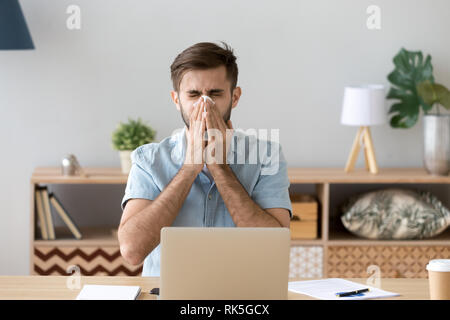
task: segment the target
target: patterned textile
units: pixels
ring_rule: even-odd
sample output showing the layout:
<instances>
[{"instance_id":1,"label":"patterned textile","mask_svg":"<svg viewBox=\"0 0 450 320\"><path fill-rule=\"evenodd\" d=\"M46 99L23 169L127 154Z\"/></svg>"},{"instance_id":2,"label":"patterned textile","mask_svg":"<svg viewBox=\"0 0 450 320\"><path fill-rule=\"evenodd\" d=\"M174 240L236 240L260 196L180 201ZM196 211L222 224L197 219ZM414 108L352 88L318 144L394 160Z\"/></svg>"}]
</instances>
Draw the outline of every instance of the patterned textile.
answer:
<instances>
[{"instance_id":1,"label":"patterned textile","mask_svg":"<svg viewBox=\"0 0 450 320\"><path fill-rule=\"evenodd\" d=\"M420 239L432 237L444 231L450 224L450 212L435 196L428 192L398 189L386 189L366 193L362 195L353 196L349 200L343 207L343 213L341 220L346 229L358 236L371 239Z\"/></svg>"}]
</instances>

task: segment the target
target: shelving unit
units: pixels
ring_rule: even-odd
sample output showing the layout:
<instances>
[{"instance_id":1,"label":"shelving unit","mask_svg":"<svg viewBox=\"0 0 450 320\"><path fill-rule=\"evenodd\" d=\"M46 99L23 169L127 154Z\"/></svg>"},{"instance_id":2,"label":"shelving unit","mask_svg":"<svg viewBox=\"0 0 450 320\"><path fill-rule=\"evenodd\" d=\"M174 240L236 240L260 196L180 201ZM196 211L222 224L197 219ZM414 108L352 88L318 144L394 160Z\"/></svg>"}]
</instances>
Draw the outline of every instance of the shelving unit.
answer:
<instances>
[{"instance_id":1,"label":"shelving unit","mask_svg":"<svg viewBox=\"0 0 450 320\"><path fill-rule=\"evenodd\" d=\"M423 168L381 168L376 176L361 168L346 174L343 168L289 168L288 172L291 188L300 185L315 185L316 195L321 205L321 237L316 240L296 240L291 242L292 246L319 246L323 249L322 272L321 277L333 277L366 278L370 276L367 268L372 265L377 266L383 277L427 277L425 267L430 259L439 258L450 258L450 228L433 238L421 240L373 240L360 238L345 230L339 219L339 207L351 194L393 187L439 191L440 195L439 199L449 207L450 199L450 176L437 176L429 175Z\"/></svg>"},{"instance_id":2,"label":"shelving unit","mask_svg":"<svg viewBox=\"0 0 450 320\"><path fill-rule=\"evenodd\" d=\"M142 266L131 266L121 257L118 240L112 232L112 228L104 227L80 227L83 239L77 240L72 237L66 227L55 228L56 240L48 240L36 239L35 233L36 229L36 224L34 191L38 185L65 184L77 184L88 185L97 184L108 185L113 184L126 185L127 175L121 173L120 168L84 168L88 178L76 176L62 176L60 168L52 167L48 168L36 168L31 177L31 226L30 230L31 248L30 270L31 274L52 275L68 275L67 268L73 265L79 266L83 275L140 275Z\"/></svg>"},{"instance_id":3,"label":"shelving unit","mask_svg":"<svg viewBox=\"0 0 450 320\"><path fill-rule=\"evenodd\" d=\"M380 168L379 174L373 175L363 169L358 169L350 173L345 173L343 168L289 168L288 173L292 191L299 186L307 186L319 202L318 239L292 240L291 261L299 261L294 256L299 251L313 249L313 255L320 256L320 274L313 274L320 277L368 277L367 270L368 265L378 265L383 277L426 277L425 265L431 258L450 258L450 229L432 239L400 241L361 239L347 232L339 223L339 216L338 204L351 193L377 189L392 186L431 189L439 191L441 195L440 200L448 203L450 199L450 176L430 176L423 168ZM83 260L79 258L80 253L86 259L88 264L95 260L108 259L114 270L99 270L107 274L119 274L138 275L141 267L128 266L120 255L118 242L109 229L82 229L83 239L79 240L71 239L43 240L35 239L35 209L34 191L37 185L54 184L117 184L126 185L127 175L121 173L120 168L85 168L88 177L62 177L60 168L50 168L36 168L31 178L31 235L30 269L32 274L37 274L36 265L45 265L48 261L63 263L62 256L68 261L57 270L53 269L56 273L66 269L68 264L75 261L82 265ZM48 260L39 262L39 256Z\"/></svg>"}]
</instances>

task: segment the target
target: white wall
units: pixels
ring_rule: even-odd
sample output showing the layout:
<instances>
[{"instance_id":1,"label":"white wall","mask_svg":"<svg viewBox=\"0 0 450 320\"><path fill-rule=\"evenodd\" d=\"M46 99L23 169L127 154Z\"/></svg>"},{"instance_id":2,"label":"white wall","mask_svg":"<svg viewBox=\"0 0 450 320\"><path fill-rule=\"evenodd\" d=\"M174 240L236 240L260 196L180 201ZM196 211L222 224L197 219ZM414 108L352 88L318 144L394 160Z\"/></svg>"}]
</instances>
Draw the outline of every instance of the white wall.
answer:
<instances>
[{"instance_id":1,"label":"white wall","mask_svg":"<svg viewBox=\"0 0 450 320\"><path fill-rule=\"evenodd\" d=\"M170 99L171 84L169 66L180 51L197 42L224 40L235 49L240 72L238 83L243 89L241 101L232 114L233 126L241 128L280 128L281 143L290 166L344 167L356 129L339 124L343 87L348 84L366 82L387 84L386 76L393 68L392 59L401 47L431 53L436 80L450 86L449 0L427 0L265 1L209 1L21 0L22 6L36 47L34 51L0 51L0 135L2 139L0 193L0 274L27 274L29 246L29 179L35 166L58 166L65 153L75 153L83 166L119 166L118 154L111 148L110 135L120 120L140 116L156 128L158 141L183 125L181 119ZM379 166L422 166L422 120L411 130L395 130L386 125L372 128ZM71 4L80 5L82 15L82 28L78 32L66 29L66 7ZM381 9L381 30L368 30L366 26L366 7L376 3ZM112 215L120 216L121 189L113 198L103 195Z\"/></svg>"}]
</instances>

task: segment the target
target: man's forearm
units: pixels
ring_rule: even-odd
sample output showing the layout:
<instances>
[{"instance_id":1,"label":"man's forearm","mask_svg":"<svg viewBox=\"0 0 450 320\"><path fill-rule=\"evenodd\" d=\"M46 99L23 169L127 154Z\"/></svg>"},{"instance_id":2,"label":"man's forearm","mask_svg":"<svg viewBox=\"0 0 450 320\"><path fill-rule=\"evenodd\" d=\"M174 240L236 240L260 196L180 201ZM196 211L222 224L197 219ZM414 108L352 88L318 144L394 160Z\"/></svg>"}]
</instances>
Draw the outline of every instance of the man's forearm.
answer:
<instances>
[{"instance_id":1,"label":"man's forearm","mask_svg":"<svg viewBox=\"0 0 450 320\"><path fill-rule=\"evenodd\" d=\"M125 244L137 259L141 261L160 243L160 231L163 227L172 225L182 206L186 198L197 175L196 173L184 166L183 166L167 186L151 204L127 220L123 222L119 228L119 238L121 245Z\"/></svg>"},{"instance_id":2,"label":"man's forearm","mask_svg":"<svg viewBox=\"0 0 450 320\"><path fill-rule=\"evenodd\" d=\"M209 169L215 181L218 190L234 222L237 227L280 227L281 225L276 219L269 214L253 201L228 165L215 166Z\"/></svg>"}]
</instances>

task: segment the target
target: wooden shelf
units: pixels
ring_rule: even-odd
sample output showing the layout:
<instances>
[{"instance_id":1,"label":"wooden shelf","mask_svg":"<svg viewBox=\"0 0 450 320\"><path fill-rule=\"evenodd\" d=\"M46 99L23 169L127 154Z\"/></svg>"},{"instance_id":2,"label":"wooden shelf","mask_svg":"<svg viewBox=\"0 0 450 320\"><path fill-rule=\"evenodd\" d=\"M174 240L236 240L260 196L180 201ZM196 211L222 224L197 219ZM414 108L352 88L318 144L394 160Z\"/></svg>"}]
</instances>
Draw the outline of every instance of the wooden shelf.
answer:
<instances>
[{"instance_id":1,"label":"wooden shelf","mask_svg":"<svg viewBox=\"0 0 450 320\"><path fill-rule=\"evenodd\" d=\"M320 246L324 244L324 240L320 238L316 239L291 239L291 246Z\"/></svg>"},{"instance_id":2,"label":"wooden shelf","mask_svg":"<svg viewBox=\"0 0 450 320\"><path fill-rule=\"evenodd\" d=\"M436 176L428 174L424 168L380 168L378 174L374 175L362 168L358 168L349 173L345 173L344 168L288 168L288 174L290 182L298 184L307 183L350 183L354 184L361 183L369 184L388 183L437 183L446 184L450 183L450 175L444 176Z\"/></svg>"},{"instance_id":3,"label":"wooden shelf","mask_svg":"<svg viewBox=\"0 0 450 320\"><path fill-rule=\"evenodd\" d=\"M59 246L81 246L85 247L94 246L115 246L119 247L119 243L117 239L113 234L112 230L114 229L113 227L109 228L80 228L80 231L83 237L79 240L75 239L67 228L63 227L55 228L56 240L46 240L38 239L34 240L34 245L39 246L52 246L50 247Z\"/></svg>"},{"instance_id":4,"label":"wooden shelf","mask_svg":"<svg viewBox=\"0 0 450 320\"><path fill-rule=\"evenodd\" d=\"M39 167L34 170L31 179L31 183L66 184L126 184L127 182L128 175L122 173L120 168L91 168L89 167L83 168L87 176L86 178L81 176L66 176L62 175L62 169L57 167Z\"/></svg>"},{"instance_id":5,"label":"wooden shelf","mask_svg":"<svg viewBox=\"0 0 450 320\"><path fill-rule=\"evenodd\" d=\"M418 245L423 246L427 246L431 245L436 246L443 245L447 246L450 245L450 229L446 229L440 234L434 237L426 239L408 240L375 240L359 237L347 231L330 231L329 238L326 245L333 246L368 246L366 245L375 246L416 246Z\"/></svg>"},{"instance_id":6,"label":"wooden shelf","mask_svg":"<svg viewBox=\"0 0 450 320\"><path fill-rule=\"evenodd\" d=\"M423 168L380 168L378 174L374 175L362 168L358 168L349 173L345 173L343 168L288 168L288 174L291 184L296 184L309 183L313 184L322 183L364 183L368 184L387 183L438 183L445 184L450 183L450 175L444 176L436 176L428 174ZM122 173L120 168L96 168L88 167L84 169L88 177L84 178L80 176L63 176L61 172L61 168L55 167L37 167L32 175L31 182L36 183L50 183L109 184L126 184L128 175Z\"/></svg>"},{"instance_id":7,"label":"wooden shelf","mask_svg":"<svg viewBox=\"0 0 450 320\"><path fill-rule=\"evenodd\" d=\"M109 228L80 228L83 238L79 240L75 239L68 229L64 227L55 227L56 239L54 240L49 240L35 239L34 244L38 246L52 246L50 247L59 246L81 246L85 247L90 246L115 246L119 247L119 241L113 233L113 227ZM291 239L291 245L323 245L323 240L321 239Z\"/></svg>"}]
</instances>

